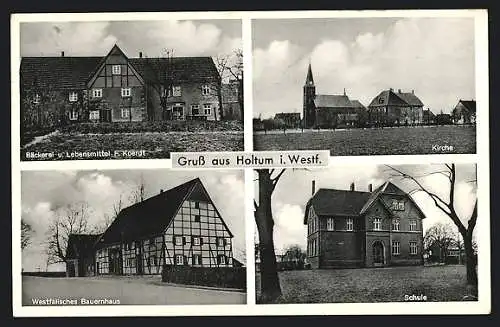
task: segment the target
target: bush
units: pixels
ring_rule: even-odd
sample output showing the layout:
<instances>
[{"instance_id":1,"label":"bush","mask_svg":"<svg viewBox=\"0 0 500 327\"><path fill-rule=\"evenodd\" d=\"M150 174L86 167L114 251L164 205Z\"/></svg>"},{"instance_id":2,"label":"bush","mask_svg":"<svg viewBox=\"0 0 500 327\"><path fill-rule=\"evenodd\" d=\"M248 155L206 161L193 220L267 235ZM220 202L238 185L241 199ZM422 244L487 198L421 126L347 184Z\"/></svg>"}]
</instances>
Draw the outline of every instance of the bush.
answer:
<instances>
[{"instance_id":1,"label":"bush","mask_svg":"<svg viewBox=\"0 0 500 327\"><path fill-rule=\"evenodd\" d=\"M162 272L162 281L167 282L190 285L195 285L221 287L242 289L246 289L246 267L202 267L182 266L164 265Z\"/></svg>"},{"instance_id":2,"label":"bush","mask_svg":"<svg viewBox=\"0 0 500 327\"><path fill-rule=\"evenodd\" d=\"M168 121L146 122L119 122L109 123L97 122L99 123L85 122L67 125L61 128L62 133L96 134L125 133L165 132L193 132L214 131L218 131L222 132L227 131L243 131L243 124L239 121L200 121L190 120L188 121Z\"/></svg>"}]
</instances>

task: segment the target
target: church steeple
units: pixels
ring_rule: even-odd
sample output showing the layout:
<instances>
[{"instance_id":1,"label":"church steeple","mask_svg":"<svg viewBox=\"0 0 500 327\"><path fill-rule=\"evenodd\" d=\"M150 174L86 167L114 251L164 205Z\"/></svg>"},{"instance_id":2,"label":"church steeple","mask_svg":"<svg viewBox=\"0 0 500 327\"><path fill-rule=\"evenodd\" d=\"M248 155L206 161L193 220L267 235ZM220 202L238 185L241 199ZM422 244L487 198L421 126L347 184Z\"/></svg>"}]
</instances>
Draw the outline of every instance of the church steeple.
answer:
<instances>
[{"instance_id":1,"label":"church steeple","mask_svg":"<svg viewBox=\"0 0 500 327\"><path fill-rule=\"evenodd\" d=\"M314 81L312 73L311 64L312 63L309 63L307 75L305 83L305 85L309 85L314 86Z\"/></svg>"}]
</instances>

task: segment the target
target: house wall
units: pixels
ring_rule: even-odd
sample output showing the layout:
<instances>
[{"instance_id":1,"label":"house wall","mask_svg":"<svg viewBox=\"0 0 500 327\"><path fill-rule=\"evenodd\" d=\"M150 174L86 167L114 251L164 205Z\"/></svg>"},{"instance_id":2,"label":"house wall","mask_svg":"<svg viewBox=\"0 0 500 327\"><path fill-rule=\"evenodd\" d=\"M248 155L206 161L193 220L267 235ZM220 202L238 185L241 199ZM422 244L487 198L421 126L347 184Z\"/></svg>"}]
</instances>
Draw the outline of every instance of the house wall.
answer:
<instances>
[{"instance_id":1,"label":"house wall","mask_svg":"<svg viewBox=\"0 0 500 327\"><path fill-rule=\"evenodd\" d=\"M364 220L366 233L365 250L365 267L374 267L373 252L373 244L377 241L382 242L384 249L384 266L390 265L390 230L392 226L392 220L386 209L379 202L375 202L365 215L365 219ZM378 231L374 229L374 222L376 218L381 218L381 227Z\"/></svg>"},{"instance_id":2,"label":"house wall","mask_svg":"<svg viewBox=\"0 0 500 327\"><path fill-rule=\"evenodd\" d=\"M166 256L166 265L176 265L175 257L179 255L183 255L183 265L193 265L193 255L200 255L202 260L201 265L194 266L215 267L232 267L232 244L231 235L223 223L221 218L212 203L192 198L185 201L167 230L165 234ZM175 237L183 238L183 245L175 245ZM225 246L220 246L216 243L218 238L225 239ZM200 237L200 245L195 245L193 241L192 237ZM225 263L219 263L217 257L221 255L225 257ZM198 214L201 220L197 223L195 218ZM196 208L196 203L198 203L199 208Z\"/></svg>"}]
</instances>

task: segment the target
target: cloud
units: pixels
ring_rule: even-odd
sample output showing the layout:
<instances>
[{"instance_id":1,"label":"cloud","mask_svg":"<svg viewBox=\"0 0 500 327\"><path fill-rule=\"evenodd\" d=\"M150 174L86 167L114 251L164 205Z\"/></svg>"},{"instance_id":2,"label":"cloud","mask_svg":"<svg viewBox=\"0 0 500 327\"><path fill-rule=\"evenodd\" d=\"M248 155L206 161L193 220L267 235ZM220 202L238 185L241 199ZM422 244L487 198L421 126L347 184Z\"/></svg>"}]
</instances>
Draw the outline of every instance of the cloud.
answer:
<instances>
[{"instance_id":1,"label":"cloud","mask_svg":"<svg viewBox=\"0 0 500 327\"><path fill-rule=\"evenodd\" d=\"M384 89L393 88L407 91L414 90L428 108L437 113L441 110L448 113L461 98L475 98L474 43L474 20L469 19L405 18L399 20L384 31L376 34L364 32L357 35L350 41L331 38L318 39L312 48L307 49L295 43L292 36L289 40L272 41L267 48L257 48L254 52L254 115L272 116L277 112L302 112L302 88L310 59L318 94L341 94L345 87L350 98L359 99L366 107L376 95Z\"/></svg>"},{"instance_id":2,"label":"cloud","mask_svg":"<svg viewBox=\"0 0 500 327\"><path fill-rule=\"evenodd\" d=\"M304 213L302 207L299 205L295 205L278 202L274 206L273 215L275 222L274 238L275 246L278 251L282 251L292 245L298 245L305 250L306 248L306 228L303 222Z\"/></svg>"}]
</instances>

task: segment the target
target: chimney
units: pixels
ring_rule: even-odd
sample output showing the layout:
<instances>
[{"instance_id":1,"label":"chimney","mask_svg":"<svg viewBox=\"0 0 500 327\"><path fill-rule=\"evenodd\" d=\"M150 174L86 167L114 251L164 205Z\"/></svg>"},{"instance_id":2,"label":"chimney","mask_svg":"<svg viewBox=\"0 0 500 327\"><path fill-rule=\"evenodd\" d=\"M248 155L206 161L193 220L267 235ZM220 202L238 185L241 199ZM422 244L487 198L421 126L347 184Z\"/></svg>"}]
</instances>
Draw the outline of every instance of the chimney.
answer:
<instances>
[{"instance_id":1,"label":"chimney","mask_svg":"<svg viewBox=\"0 0 500 327\"><path fill-rule=\"evenodd\" d=\"M412 88L412 94L414 94L414 90Z\"/></svg>"},{"instance_id":2,"label":"chimney","mask_svg":"<svg viewBox=\"0 0 500 327\"><path fill-rule=\"evenodd\" d=\"M344 87L343 94L345 97L346 95L346 89Z\"/></svg>"},{"instance_id":3,"label":"chimney","mask_svg":"<svg viewBox=\"0 0 500 327\"><path fill-rule=\"evenodd\" d=\"M371 192L373 191L371 182L368 186L368 191Z\"/></svg>"},{"instance_id":4,"label":"chimney","mask_svg":"<svg viewBox=\"0 0 500 327\"><path fill-rule=\"evenodd\" d=\"M355 191L355 184L353 181L350 185L350 189L351 191Z\"/></svg>"},{"instance_id":5,"label":"chimney","mask_svg":"<svg viewBox=\"0 0 500 327\"><path fill-rule=\"evenodd\" d=\"M312 183L312 195L316 194L315 193L315 180L313 180Z\"/></svg>"},{"instance_id":6,"label":"chimney","mask_svg":"<svg viewBox=\"0 0 500 327\"><path fill-rule=\"evenodd\" d=\"M401 89L398 89L398 93L401 94Z\"/></svg>"},{"instance_id":7,"label":"chimney","mask_svg":"<svg viewBox=\"0 0 500 327\"><path fill-rule=\"evenodd\" d=\"M160 189L160 194L164 192L164 190L162 189Z\"/></svg>"},{"instance_id":8,"label":"chimney","mask_svg":"<svg viewBox=\"0 0 500 327\"><path fill-rule=\"evenodd\" d=\"M61 57L64 57L64 51L61 51Z\"/></svg>"},{"instance_id":9,"label":"chimney","mask_svg":"<svg viewBox=\"0 0 500 327\"><path fill-rule=\"evenodd\" d=\"M393 90L393 88L388 89L392 92Z\"/></svg>"},{"instance_id":10,"label":"chimney","mask_svg":"<svg viewBox=\"0 0 500 327\"><path fill-rule=\"evenodd\" d=\"M139 51L139 58L142 58L143 56L142 50L140 53Z\"/></svg>"}]
</instances>

